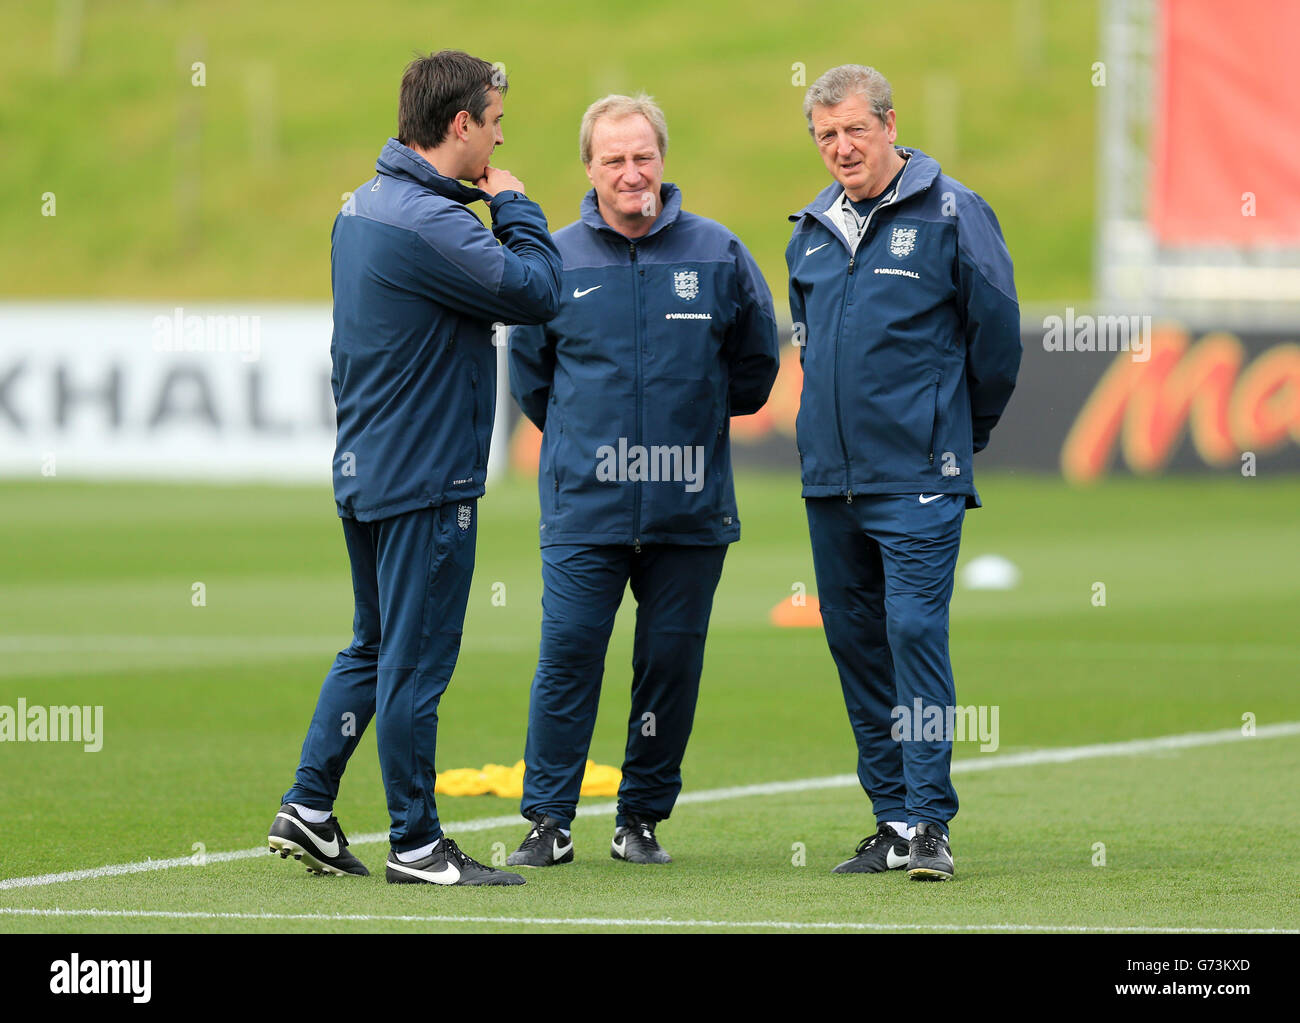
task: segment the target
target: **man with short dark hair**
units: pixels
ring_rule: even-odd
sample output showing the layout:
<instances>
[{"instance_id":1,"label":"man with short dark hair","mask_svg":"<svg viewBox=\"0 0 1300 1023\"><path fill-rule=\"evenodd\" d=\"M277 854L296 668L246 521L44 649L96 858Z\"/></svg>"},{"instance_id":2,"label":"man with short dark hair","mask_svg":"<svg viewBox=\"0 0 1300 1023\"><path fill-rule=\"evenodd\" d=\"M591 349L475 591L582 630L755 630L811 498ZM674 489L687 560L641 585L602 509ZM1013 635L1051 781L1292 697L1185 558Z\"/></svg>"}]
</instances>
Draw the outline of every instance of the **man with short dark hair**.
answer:
<instances>
[{"instance_id":1,"label":"man with short dark hair","mask_svg":"<svg viewBox=\"0 0 1300 1023\"><path fill-rule=\"evenodd\" d=\"M637 604L629 723L610 856L634 864L670 863L654 829L669 816L681 788L681 765L693 723L710 612L728 546L740 536L730 459L729 417L756 413L767 399L780 365L771 295L749 251L724 225L684 210L678 186L663 181L667 131L664 115L648 96L615 96L593 102L579 128L580 156L592 187L580 204L580 219L554 235L565 262L560 314L549 325L516 327L510 339L510 387L524 412L543 432L539 478L543 588L542 638L530 699L522 812L534 825L506 864L534 867L572 862L574 854L570 833L595 722L607 646L618 607L629 585Z\"/></svg>"},{"instance_id":2,"label":"man with short dark hair","mask_svg":"<svg viewBox=\"0 0 1300 1023\"><path fill-rule=\"evenodd\" d=\"M965 509L981 504L973 483L973 454L984 448L1013 391L1021 354L1018 305L1008 250L990 206L918 150L895 146L896 120L889 83L872 67L846 65L828 70L807 90L803 115L833 183L797 215L787 254L791 316L803 333L803 386L797 424L802 480L823 623L858 744L858 777L873 804L877 827L835 873L876 873L905 868L914 880L948 880L955 874L947 830L958 803L950 776L951 736L921 727L921 719L951 721L955 695L948 645L948 610ZM898 730L902 709L914 727Z\"/></svg>"},{"instance_id":3,"label":"man with short dark hair","mask_svg":"<svg viewBox=\"0 0 1300 1023\"><path fill-rule=\"evenodd\" d=\"M457 659L474 562L478 498L483 494L496 391L495 322L543 323L557 312L560 260L541 209L525 196L522 182L489 162L493 149L504 142L500 126L507 80L492 64L458 51L444 51L411 62L401 82L398 138L388 140L376 164L377 175L357 188L335 220L332 237L333 389L338 415L333 489L350 558L355 599L354 641L338 655L322 686L293 786L285 795L267 838L272 851L300 859L315 873L364 875L369 872L351 853L332 810L345 766L373 715L391 823L386 879L391 883L486 885L523 884L521 876L485 866L466 855L440 829L434 796L438 706ZM489 203L491 231L466 206L479 199Z\"/></svg>"}]
</instances>

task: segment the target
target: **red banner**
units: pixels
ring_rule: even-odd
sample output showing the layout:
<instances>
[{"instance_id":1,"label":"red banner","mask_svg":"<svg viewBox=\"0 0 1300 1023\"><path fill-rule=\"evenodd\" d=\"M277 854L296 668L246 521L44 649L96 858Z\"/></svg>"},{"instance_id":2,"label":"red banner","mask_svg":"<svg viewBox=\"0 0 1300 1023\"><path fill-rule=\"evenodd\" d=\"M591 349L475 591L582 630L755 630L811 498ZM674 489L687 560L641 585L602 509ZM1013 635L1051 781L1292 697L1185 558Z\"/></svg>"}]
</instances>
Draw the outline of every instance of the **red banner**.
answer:
<instances>
[{"instance_id":1,"label":"red banner","mask_svg":"<svg viewBox=\"0 0 1300 1023\"><path fill-rule=\"evenodd\" d=\"M1161 244L1190 245L1222 243L1246 246L1300 242L1300 63L1295 50L1300 39L1300 4L1293 0L1164 0L1161 6L1160 56L1151 153L1150 224Z\"/></svg>"}]
</instances>

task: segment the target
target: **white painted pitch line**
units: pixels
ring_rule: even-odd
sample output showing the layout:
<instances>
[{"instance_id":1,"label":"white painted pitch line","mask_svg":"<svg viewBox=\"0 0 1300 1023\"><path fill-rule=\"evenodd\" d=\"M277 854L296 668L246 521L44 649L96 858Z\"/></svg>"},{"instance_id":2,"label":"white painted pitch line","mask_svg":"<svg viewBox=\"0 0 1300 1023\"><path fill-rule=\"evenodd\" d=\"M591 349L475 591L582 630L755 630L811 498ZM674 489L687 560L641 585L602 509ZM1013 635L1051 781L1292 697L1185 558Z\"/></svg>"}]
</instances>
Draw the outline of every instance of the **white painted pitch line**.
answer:
<instances>
[{"instance_id":1,"label":"white painted pitch line","mask_svg":"<svg viewBox=\"0 0 1300 1023\"><path fill-rule=\"evenodd\" d=\"M33 634L29 635L0 635L0 653L13 654L102 653L142 653L163 652L181 654L204 654L212 650L239 649L257 651L323 653L347 646L351 638L344 634L323 636L154 635Z\"/></svg>"},{"instance_id":2,"label":"white painted pitch line","mask_svg":"<svg viewBox=\"0 0 1300 1023\"><path fill-rule=\"evenodd\" d=\"M107 653L172 653L187 654L236 649L258 652L324 654L346 647L351 641L351 634L345 631L331 634L269 635L227 634L47 634L0 634L0 653L10 654ZM1144 655L1198 659L1208 656L1269 660L1300 658L1300 645L1268 644L1182 643L1157 643L1114 641L1063 641L1052 639L1023 639L1018 641L1018 648L1066 650L1081 655L1128 657ZM522 643L536 647L536 638L527 638ZM977 639L964 641L980 648L982 641ZM996 645L990 640L982 645Z\"/></svg>"},{"instance_id":3,"label":"white painted pitch line","mask_svg":"<svg viewBox=\"0 0 1300 1023\"><path fill-rule=\"evenodd\" d=\"M1035 750L1015 754L991 755L961 759L951 765L953 774L1017 767L1074 762L1081 760L1144 754L1249 740L1237 728L1210 732L1192 733L1085 746ZM24 877L0 879L0 890L25 888L159 870L233 861L268 855L265 845L247 849L204 854L200 863L197 855L142 861ZM682 793L677 805L719 802L727 800L855 786L860 784L856 776L848 774ZM520 816L512 814L445 825L446 832L461 834L522 825ZM1257 726L1254 740L1300 735L1300 721ZM605 802L578 807L577 817L608 815L616 810L616 802ZM352 845L388 842L388 832L371 832L349 838Z\"/></svg>"},{"instance_id":4,"label":"white painted pitch line","mask_svg":"<svg viewBox=\"0 0 1300 1023\"><path fill-rule=\"evenodd\" d=\"M159 654L205 656L216 654L235 654L248 657L266 654L294 654L332 656L331 651L343 650L353 641L350 632L325 636L303 635L264 636L226 635L128 635L58 634L0 635L0 654L12 655L105 654ZM507 637L480 638L477 645L485 649L497 649L504 643L510 646L536 646L536 639Z\"/></svg>"},{"instance_id":5,"label":"white painted pitch line","mask_svg":"<svg viewBox=\"0 0 1300 1023\"><path fill-rule=\"evenodd\" d=\"M1296 930L1272 928L1177 928L1064 926L1045 924L903 924L852 922L757 921L583 917L566 918L448 915L307 914L78 909L47 908L43 909L0 908L0 915L20 916L270 921L460 923L547 926L691 928L733 929L898 931L968 931L1197 934L1214 933L1300 933Z\"/></svg>"},{"instance_id":6,"label":"white painted pitch line","mask_svg":"<svg viewBox=\"0 0 1300 1023\"><path fill-rule=\"evenodd\" d=\"M1251 740L1255 738L1277 738L1300 734L1300 721L1257 726L1253 737L1244 736L1239 727L1221 730L1055 749L1051 748L997 756L986 756L964 759L952 764L952 773L965 773L1000 768L1056 763L1066 763L1087 759L1143 754Z\"/></svg>"}]
</instances>

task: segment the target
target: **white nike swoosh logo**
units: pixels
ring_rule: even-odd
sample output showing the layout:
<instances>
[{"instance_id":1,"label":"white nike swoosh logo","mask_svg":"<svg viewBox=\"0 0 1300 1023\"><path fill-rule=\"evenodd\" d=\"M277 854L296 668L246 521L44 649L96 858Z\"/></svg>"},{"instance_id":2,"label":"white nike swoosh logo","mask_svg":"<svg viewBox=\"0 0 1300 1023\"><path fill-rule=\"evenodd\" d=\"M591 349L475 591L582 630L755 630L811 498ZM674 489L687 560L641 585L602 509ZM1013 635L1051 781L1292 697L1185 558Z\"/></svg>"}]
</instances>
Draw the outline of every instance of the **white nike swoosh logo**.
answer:
<instances>
[{"instance_id":1,"label":"white nike swoosh logo","mask_svg":"<svg viewBox=\"0 0 1300 1023\"><path fill-rule=\"evenodd\" d=\"M567 846L562 846L558 839L553 844L553 859L558 860L567 854L573 847L573 843L571 840Z\"/></svg>"},{"instance_id":2,"label":"white nike swoosh logo","mask_svg":"<svg viewBox=\"0 0 1300 1023\"><path fill-rule=\"evenodd\" d=\"M576 288L573 292L573 297L578 298L582 297L590 293L603 287L598 285L581 291Z\"/></svg>"},{"instance_id":3,"label":"white nike swoosh logo","mask_svg":"<svg viewBox=\"0 0 1300 1023\"><path fill-rule=\"evenodd\" d=\"M612 848L620 857L625 856L626 838L625 836L617 841L612 842Z\"/></svg>"},{"instance_id":4,"label":"white nike swoosh logo","mask_svg":"<svg viewBox=\"0 0 1300 1023\"><path fill-rule=\"evenodd\" d=\"M941 497L943 494L934 494L928 498L922 494L918 496L919 503L924 504L929 504Z\"/></svg>"},{"instance_id":5,"label":"white nike swoosh logo","mask_svg":"<svg viewBox=\"0 0 1300 1023\"><path fill-rule=\"evenodd\" d=\"M340 848L337 836L333 837L329 844L325 844L309 829L304 826L301 821L286 813L277 813L277 816L290 821L305 835L309 838L312 844L327 858L335 858L339 856Z\"/></svg>"},{"instance_id":6,"label":"white nike swoosh logo","mask_svg":"<svg viewBox=\"0 0 1300 1023\"><path fill-rule=\"evenodd\" d=\"M901 856L896 855L893 849L889 848L887 855L887 869L895 869L906 866L909 862L909 858L907 855Z\"/></svg>"},{"instance_id":7,"label":"white nike swoosh logo","mask_svg":"<svg viewBox=\"0 0 1300 1023\"><path fill-rule=\"evenodd\" d=\"M442 870L436 872L419 870L406 865L391 858L386 865L402 873L428 880L441 885L454 885L460 880L461 874L458 868L454 864L447 862Z\"/></svg>"},{"instance_id":8,"label":"white nike swoosh logo","mask_svg":"<svg viewBox=\"0 0 1300 1023\"><path fill-rule=\"evenodd\" d=\"M814 248L808 248L805 253L806 256L811 255L825 247L831 243L827 242Z\"/></svg>"}]
</instances>

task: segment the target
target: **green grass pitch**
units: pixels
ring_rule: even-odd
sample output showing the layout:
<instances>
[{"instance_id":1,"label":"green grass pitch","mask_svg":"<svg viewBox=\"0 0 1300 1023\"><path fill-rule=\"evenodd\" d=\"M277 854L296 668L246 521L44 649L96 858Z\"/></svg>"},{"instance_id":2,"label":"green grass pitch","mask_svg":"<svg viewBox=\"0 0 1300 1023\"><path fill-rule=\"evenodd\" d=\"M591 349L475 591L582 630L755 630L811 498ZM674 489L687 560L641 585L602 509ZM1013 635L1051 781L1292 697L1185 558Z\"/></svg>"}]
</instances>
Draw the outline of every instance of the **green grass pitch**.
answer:
<instances>
[{"instance_id":1,"label":"green grass pitch","mask_svg":"<svg viewBox=\"0 0 1300 1023\"><path fill-rule=\"evenodd\" d=\"M805 87L827 68L852 61L878 66L893 84L901 143L926 151L995 209L1016 262L1018 292L1025 303L1084 298L1090 294L1097 90L1090 82L1099 53L1097 1L1030 4L1020 0L938 0L893 6L887 17L866 16L857 0L820 0L815 9L778 0L660 0L652 14L578 0L502 0L490 9L420 0L368 0L363 18L349 0L274 5L253 0L116 0L112 3L6 3L0 43L0 123L8 140L0 167L0 293L13 296L219 299L329 299L329 229L346 193L370 177L384 140L395 131L400 72L416 49L462 48L505 66L509 79L503 146L493 162L517 174L557 229L575 220L588 183L578 158L579 121L588 104L610 92L650 91L666 112L670 133L665 177L681 186L686 209L725 223L752 251L783 309L788 218L830 182L801 116ZM56 196L56 217L41 215L46 192ZM204 63L204 85L192 85L192 63Z\"/></svg>"},{"instance_id":2,"label":"green grass pitch","mask_svg":"<svg viewBox=\"0 0 1300 1023\"><path fill-rule=\"evenodd\" d=\"M866 797L849 784L717 798L719 789L851 774L856 759L836 677L820 630L771 627L767 613L800 582L815 590L797 481L784 475L743 474L737 481L744 539L730 551L713 616L696 727L684 769L688 801L659 830L673 865L641 869L609 859L610 813L579 817L574 865L529 873L525 888L484 890L389 886L382 881L383 841L355 846L372 878L319 878L266 853L225 860L218 854L258 848L292 773L321 678L350 633L351 595L341 534L327 489L101 485L54 480L0 486L0 703L103 705L104 749L94 754L68 743L0 743L0 879L207 855L205 864L15 886L0 881L0 931L405 931L825 929L1300 928L1294 889L1300 833L1292 788L1300 769L1300 734L1266 734L1270 726L1299 721L1300 481L1232 478L1118 480L1090 491L1042 478L990 476L980 480L985 509L968 514L961 563L983 552L1008 556L1024 574L1014 591L956 593L951 640L960 704L998 706L1001 748L990 754L960 743L954 756L962 808L952 827L958 879L942 886L910 883L903 875L829 876L871 826ZM441 706L440 769L519 759L541 615L535 491L529 480L498 483L481 505L478 564L459 667ZM520 842L525 823L473 824L518 813L514 799L442 797L439 808L449 833L480 860ZM628 706L632 601L627 599L611 646L592 758L618 765ZM351 836L383 831L388 825L372 736L354 756L336 811ZM979 769L1016 754L1173 735L1239 731L1250 714L1261 734L1196 745ZM205 584L206 606L192 604L193 583ZM1106 584L1106 606L1093 605L1095 582Z\"/></svg>"}]
</instances>

